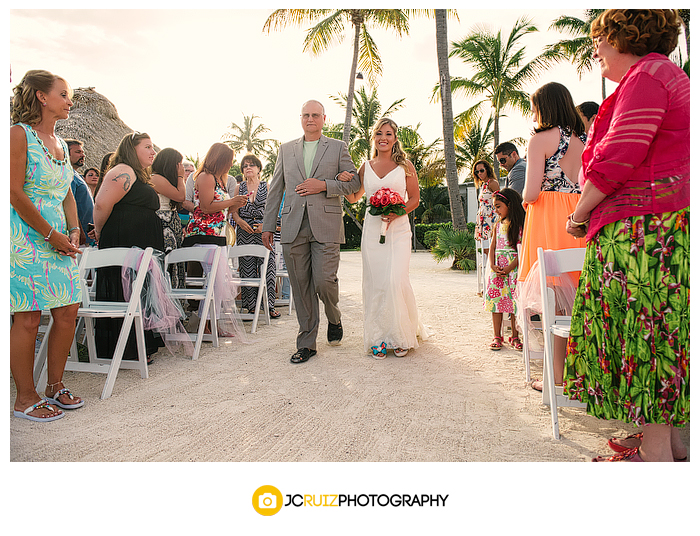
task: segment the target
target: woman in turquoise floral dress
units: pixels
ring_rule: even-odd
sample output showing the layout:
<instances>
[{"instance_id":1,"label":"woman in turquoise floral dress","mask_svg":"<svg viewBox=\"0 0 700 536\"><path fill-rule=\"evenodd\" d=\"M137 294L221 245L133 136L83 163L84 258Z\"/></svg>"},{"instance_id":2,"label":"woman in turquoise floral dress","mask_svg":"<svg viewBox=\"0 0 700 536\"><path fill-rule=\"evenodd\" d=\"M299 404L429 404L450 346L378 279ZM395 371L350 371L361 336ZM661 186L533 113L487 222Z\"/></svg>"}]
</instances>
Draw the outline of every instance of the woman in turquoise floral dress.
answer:
<instances>
[{"instance_id":1,"label":"woman in turquoise floral dress","mask_svg":"<svg viewBox=\"0 0 700 536\"><path fill-rule=\"evenodd\" d=\"M667 57L677 44L680 19L675 10L622 10L607 10L591 24L591 33L603 76L619 84L615 92L602 103L583 154L580 181L583 193L567 224L567 231L574 236L587 236L587 250L573 310L563 389L568 396L586 403L588 412L598 418L619 420L643 426L643 432L623 439L612 438L608 445L620 454L597 458L593 461L670 461L686 459L688 453L677 430L690 422L689 319L689 260L690 84L687 75Z\"/></svg>"},{"instance_id":2,"label":"woman in turquoise floral dress","mask_svg":"<svg viewBox=\"0 0 700 536\"><path fill-rule=\"evenodd\" d=\"M76 205L70 189L73 172L66 143L54 134L56 120L67 119L72 103L72 90L65 80L43 70L29 70L14 90L10 135L10 307L13 319L10 335L10 367L17 391L13 416L39 422L52 421L65 416L61 409L76 409L85 403L62 384L63 372L74 334L76 317L81 297L76 257L80 235ZM47 358L48 374L44 399L36 391L33 379L35 344L43 310L50 310L54 321L49 340Z\"/></svg>"}]
</instances>

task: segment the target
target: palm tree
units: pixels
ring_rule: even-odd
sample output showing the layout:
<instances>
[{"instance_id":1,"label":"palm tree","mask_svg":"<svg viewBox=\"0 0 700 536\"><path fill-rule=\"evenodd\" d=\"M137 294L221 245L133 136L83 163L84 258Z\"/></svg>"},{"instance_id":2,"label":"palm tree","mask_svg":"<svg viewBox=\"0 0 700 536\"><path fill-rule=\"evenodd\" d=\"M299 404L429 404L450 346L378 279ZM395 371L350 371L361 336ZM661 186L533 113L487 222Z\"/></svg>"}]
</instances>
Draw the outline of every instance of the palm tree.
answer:
<instances>
[{"instance_id":1,"label":"palm tree","mask_svg":"<svg viewBox=\"0 0 700 536\"><path fill-rule=\"evenodd\" d=\"M447 11L443 9L435 9L436 25L436 41L438 64L438 69L440 81L440 94L442 101L443 134L446 172L446 177L453 228L459 231L465 231L467 226L459 189L454 142L454 135L453 114L451 97L447 39Z\"/></svg>"},{"instance_id":2,"label":"palm tree","mask_svg":"<svg viewBox=\"0 0 700 536\"><path fill-rule=\"evenodd\" d=\"M468 169L469 173L465 182L471 180L471 170L475 162L479 160L486 160L492 157L493 151L494 129L493 131L494 120L493 116L489 116L484 127L480 116L465 124L458 124L455 130L457 142L456 147L456 161L458 170Z\"/></svg>"},{"instance_id":3,"label":"palm tree","mask_svg":"<svg viewBox=\"0 0 700 536\"><path fill-rule=\"evenodd\" d=\"M199 154L197 153L196 157L190 155L190 156L185 155L184 159L188 160L193 163L193 164L196 170L198 168L201 161Z\"/></svg>"},{"instance_id":4,"label":"palm tree","mask_svg":"<svg viewBox=\"0 0 700 536\"><path fill-rule=\"evenodd\" d=\"M279 148L281 144L278 140L269 140L269 143L262 154L266 162L266 163L261 171L261 177L264 181L270 179L273 175Z\"/></svg>"},{"instance_id":5,"label":"palm tree","mask_svg":"<svg viewBox=\"0 0 700 536\"><path fill-rule=\"evenodd\" d=\"M434 184L426 187L421 187L420 202L419 206L416 210L415 216L419 219L421 223L434 223L449 220L451 215L449 204L449 195L445 187L439 184Z\"/></svg>"},{"instance_id":6,"label":"palm tree","mask_svg":"<svg viewBox=\"0 0 700 536\"><path fill-rule=\"evenodd\" d=\"M590 34L591 23L605 10L601 9L589 9L585 11L586 16L585 20L570 16L562 16L553 21L549 28L571 35L572 37L547 46L545 50L559 54L560 59L569 59L576 68L579 81L585 73L591 71L595 63L593 58L594 46ZM602 98L605 101L606 93L605 78L601 76Z\"/></svg>"},{"instance_id":7,"label":"palm tree","mask_svg":"<svg viewBox=\"0 0 700 536\"><path fill-rule=\"evenodd\" d=\"M308 30L304 43L304 52L308 51L315 56L319 55L335 44L342 42L345 36L345 25L349 22L354 29L353 54L347 95L355 95L355 81L358 68L367 75L370 82L373 86L382 72L382 64L377 46L368 29L372 26L392 30L400 37L408 33L408 10L392 9L277 9L269 16L263 27L264 32L283 28L289 24L299 26L309 23L316 23ZM352 109L347 106L342 140L349 143L352 114Z\"/></svg>"},{"instance_id":8,"label":"palm tree","mask_svg":"<svg viewBox=\"0 0 700 536\"><path fill-rule=\"evenodd\" d=\"M261 123L255 128L253 124L255 119L261 119L255 115L247 116L243 114L243 127L233 123L228 128L234 131L233 133L226 133L221 137L228 146L237 154L243 151L254 154L264 154L266 151L271 140L261 138L260 136L270 130Z\"/></svg>"},{"instance_id":9,"label":"palm tree","mask_svg":"<svg viewBox=\"0 0 700 536\"><path fill-rule=\"evenodd\" d=\"M420 126L420 122L415 128L408 126L400 127L397 136L400 141L403 148L407 155L407 159L413 163L417 173L419 185L423 188L437 185L441 186L445 175L445 160L439 156L443 152L438 149L441 139L436 139L427 146L418 132Z\"/></svg>"},{"instance_id":10,"label":"palm tree","mask_svg":"<svg viewBox=\"0 0 700 536\"><path fill-rule=\"evenodd\" d=\"M484 95L486 97L461 115L466 120L479 114L485 103L493 109L494 125L494 147L500 143L500 119L507 108L513 108L527 115L530 110L529 95L522 89L526 83L533 81L562 54L558 52L546 51L525 64L525 47L520 45L522 39L527 35L538 31L537 27L531 23L529 19L522 17L516 23L504 42L500 29L495 35L484 27L478 26L463 40L452 43L451 57L455 56L476 69L476 74L470 79L458 77L451 79L451 92L469 97ZM494 166L497 176L499 172L498 161L494 157ZM437 85L433 94L437 94L439 88Z\"/></svg>"},{"instance_id":11,"label":"palm tree","mask_svg":"<svg viewBox=\"0 0 700 536\"><path fill-rule=\"evenodd\" d=\"M369 96L364 87L355 93L352 111L353 122L351 124L350 136L348 142L348 148L352 158L357 166L361 161L372 159L372 131L375 124L381 117L388 117L403 107L404 98L394 101L387 109L383 111L377 95L377 90L373 87ZM347 96L332 97L340 106L347 107Z\"/></svg>"}]
</instances>

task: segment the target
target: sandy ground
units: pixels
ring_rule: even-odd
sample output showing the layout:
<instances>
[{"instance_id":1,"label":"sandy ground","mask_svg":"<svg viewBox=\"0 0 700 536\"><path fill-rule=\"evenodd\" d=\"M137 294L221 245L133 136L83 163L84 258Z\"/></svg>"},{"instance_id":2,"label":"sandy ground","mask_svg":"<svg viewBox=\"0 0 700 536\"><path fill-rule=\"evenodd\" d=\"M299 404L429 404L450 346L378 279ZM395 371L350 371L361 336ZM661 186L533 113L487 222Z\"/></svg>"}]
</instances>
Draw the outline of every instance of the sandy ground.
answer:
<instances>
[{"instance_id":1,"label":"sandy ground","mask_svg":"<svg viewBox=\"0 0 700 536\"><path fill-rule=\"evenodd\" d=\"M161 350L145 381L133 370L120 370L111 399L99 400L105 377L99 374L66 372L65 383L87 401L84 407L53 423L36 423L10 417L10 461L225 461L248 462L336 461L435 462L586 461L593 456L608 452L606 437L635 432L634 426L622 422L597 420L578 408L559 409L561 440L553 439L548 405L526 384L522 353L506 347L498 353L487 349L492 335L490 314L483 311L476 289L476 275L452 271L447 263L437 264L427 251L412 254L411 278L423 321L435 334L402 360L392 356L380 362L362 353L361 253L342 251L339 275L345 338L339 347L329 347L324 339L326 322L323 316L317 355L304 365L289 364L297 329L296 318L281 307L282 317L268 325L262 324L247 346L234 343L217 348L205 343L197 361ZM533 377L541 377L541 361L533 361ZM14 385L10 377L10 413L14 397ZM680 432L688 445L690 440L688 427Z\"/></svg>"}]
</instances>

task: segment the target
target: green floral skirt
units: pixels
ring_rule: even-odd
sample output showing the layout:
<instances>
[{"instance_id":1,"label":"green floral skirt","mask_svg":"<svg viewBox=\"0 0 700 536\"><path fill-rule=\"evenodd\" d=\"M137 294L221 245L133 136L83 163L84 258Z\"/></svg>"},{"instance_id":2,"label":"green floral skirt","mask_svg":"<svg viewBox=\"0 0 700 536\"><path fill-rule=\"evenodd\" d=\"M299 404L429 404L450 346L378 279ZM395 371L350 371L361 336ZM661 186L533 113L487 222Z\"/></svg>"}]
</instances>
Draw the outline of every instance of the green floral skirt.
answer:
<instances>
[{"instance_id":1,"label":"green floral skirt","mask_svg":"<svg viewBox=\"0 0 700 536\"><path fill-rule=\"evenodd\" d=\"M639 425L655 423L683 427L690 419L689 320L689 263L690 259L689 208L677 212L628 218L605 226L588 245L585 260L573 309L564 378L564 393L586 404L588 413L602 419L614 419Z\"/></svg>"}]
</instances>

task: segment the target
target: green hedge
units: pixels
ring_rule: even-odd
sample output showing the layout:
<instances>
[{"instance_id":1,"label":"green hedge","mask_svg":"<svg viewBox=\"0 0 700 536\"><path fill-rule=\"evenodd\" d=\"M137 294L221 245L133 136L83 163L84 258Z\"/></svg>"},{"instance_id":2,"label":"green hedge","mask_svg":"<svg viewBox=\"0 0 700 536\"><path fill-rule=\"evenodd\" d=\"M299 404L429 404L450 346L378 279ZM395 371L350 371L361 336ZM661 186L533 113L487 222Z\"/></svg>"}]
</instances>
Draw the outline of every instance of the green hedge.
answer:
<instances>
[{"instance_id":1,"label":"green hedge","mask_svg":"<svg viewBox=\"0 0 700 536\"><path fill-rule=\"evenodd\" d=\"M438 232L440 228L452 229L452 222L442 222L444 223L422 224L416 224L415 227L417 240L427 249L431 249L436 244ZM467 231L473 236L475 226L475 222L467 222Z\"/></svg>"},{"instance_id":2,"label":"green hedge","mask_svg":"<svg viewBox=\"0 0 700 536\"><path fill-rule=\"evenodd\" d=\"M435 246L437 240L438 230L441 228L452 229L452 222L442 222L444 223L422 224L415 224L416 239L428 250ZM344 222L346 239L346 243L341 245L341 249L358 249L360 246L361 236L361 232L350 218L344 214ZM473 236L475 226L474 222L467 222L467 231Z\"/></svg>"}]
</instances>

